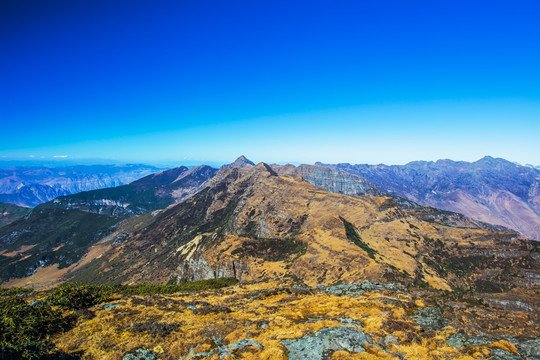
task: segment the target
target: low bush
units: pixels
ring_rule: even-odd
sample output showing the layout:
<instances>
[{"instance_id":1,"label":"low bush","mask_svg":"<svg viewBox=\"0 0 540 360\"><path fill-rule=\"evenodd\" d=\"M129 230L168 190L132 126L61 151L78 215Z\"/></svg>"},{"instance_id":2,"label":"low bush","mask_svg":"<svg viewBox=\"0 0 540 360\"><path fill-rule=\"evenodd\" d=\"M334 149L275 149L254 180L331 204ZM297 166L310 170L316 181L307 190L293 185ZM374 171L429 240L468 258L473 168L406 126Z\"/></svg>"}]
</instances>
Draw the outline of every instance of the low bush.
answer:
<instances>
[{"instance_id":1,"label":"low bush","mask_svg":"<svg viewBox=\"0 0 540 360\"><path fill-rule=\"evenodd\" d=\"M52 309L49 304L42 302L36 302L33 306L28 304L23 298L15 296L9 297L0 297L0 358L5 359L40 359L55 352L55 346L49 339L50 335L66 329L70 326L69 321L63 318L60 310Z\"/></svg>"},{"instance_id":2,"label":"low bush","mask_svg":"<svg viewBox=\"0 0 540 360\"><path fill-rule=\"evenodd\" d=\"M113 285L108 287L112 293L127 295L139 295L162 294L170 294L185 291L199 291L204 290L217 289L233 285L239 281L235 278L218 278L213 279L177 284L168 284L164 285L158 284L119 285Z\"/></svg>"},{"instance_id":3,"label":"low bush","mask_svg":"<svg viewBox=\"0 0 540 360\"><path fill-rule=\"evenodd\" d=\"M51 290L46 299L46 301L52 305L59 306L66 309L71 309L75 310L87 308L109 300L110 296L112 292L110 287L101 285L70 283L64 283Z\"/></svg>"},{"instance_id":4,"label":"low bush","mask_svg":"<svg viewBox=\"0 0 540 360\"><path fill-rule=\"evenodd\" d=\"M15 296L15 295L19 296L23 296L28 294L32 292L33 290L28 288L24 288L16 287L8 288L0 287L0 296Z\"/></svg>"}]
</instances>

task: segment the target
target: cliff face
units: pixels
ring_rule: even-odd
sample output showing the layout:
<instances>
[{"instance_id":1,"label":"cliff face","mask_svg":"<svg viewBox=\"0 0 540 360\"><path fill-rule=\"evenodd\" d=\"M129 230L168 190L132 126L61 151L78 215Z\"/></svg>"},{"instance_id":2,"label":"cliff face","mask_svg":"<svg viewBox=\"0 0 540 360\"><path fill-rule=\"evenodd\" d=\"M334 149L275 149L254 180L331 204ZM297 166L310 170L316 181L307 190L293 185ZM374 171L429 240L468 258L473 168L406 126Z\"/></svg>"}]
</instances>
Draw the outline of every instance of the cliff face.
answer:
<instances>
[{"instance_id":1,"label":"cliff face","mask_svg":"<svg viewBox=\"0 0 540 360\"><path fill-rule=\"evenodd\" d=\"M373 183L379 190L401 196L421 204L460 213L480 221L504 226L515 230L532 239L540 240L540 170L531 167L517 165L502 159L486 157L473 163L442 160L435 162L414 162L400 166L372 165L356 165L344 164L328 165L320 164L336 170L342 170L362 177Z\"/></svg>"},{"instance_id":2,"label":"cliff face","mask_svg":"<svg viewBox=\"0 0 540 360\"><path fill-rule=\"evenodd\" d=\"M324 191L297 177L281 177L268 165L262 163L252 168L224 169L201 192L158 215L153 223L127 238L121 246L115 247L74 274L74 278L92 269L98 281L149 282L177 282L233 275L243 281L267 279L300 279L310 285L354 282L362 279L389 280L421 286L428 284L439 289L464 288L481 288L500 289L516 286L536 286L540 264L536 243L517 238L517 234L491 227L459 215L428 208L403 209L390 198L381 196L363 196L355 197Z\"/></svg>"},{"instance_id":3,"label":"cliff face","mask_svg":"<svg viewBox=\"0 0 540 360\"><path fill-rule=\"evenodd\" d=\"M123 166L109 165L95 165L93 166L75 166L54 168L38 167L14 167L0 169L0 202L12 203L20 206L33 207L58 197L85 191L117 186L134 181L155 172L160 171L157 168L145 165L127 165Z\"/></svg>"},{"instance_id":4,"label":"cliff face","mask_svg":"<svg viewBox=\"0 0 540 360\"><path fill-rule=\"evenodd\" d=\"M292 177L293 176L299 176L311 184L322 189L335 193L355 196L364 195L383 195L374 185L365 179L355 175L350 174L344 171L334 170L320 166L308 165L303 164L297 167L290 165L278 166L280 165L272 165L272 167L279 175Z\"/></svg>"}]
</instances>

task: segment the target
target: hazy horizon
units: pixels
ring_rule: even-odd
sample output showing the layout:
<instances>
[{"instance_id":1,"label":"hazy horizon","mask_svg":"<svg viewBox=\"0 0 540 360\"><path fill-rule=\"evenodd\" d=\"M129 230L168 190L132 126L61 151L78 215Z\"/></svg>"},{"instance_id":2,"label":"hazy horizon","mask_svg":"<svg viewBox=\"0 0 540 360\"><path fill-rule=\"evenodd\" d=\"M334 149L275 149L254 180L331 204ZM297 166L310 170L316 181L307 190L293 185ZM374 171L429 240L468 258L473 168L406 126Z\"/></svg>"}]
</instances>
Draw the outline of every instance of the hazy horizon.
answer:
<instances>
[{"instance_id":1,"label":"hazy horizon","mask_svg":"<svg viewBox=\"0 0 540 360\"><path fill-rule=\"evenodd\" d=\"M249 160L258 163L262 162L281 165L290 164L297 166L301 164L315 164L321 161L310 162L292 161L294 162L280 161L266 161L263 159L256 159L244 155L240 155L226 161L202 160L175 160L165 161L147 162L127 161L119 159L66 158L58 159L52 158L14 158L12 159L0 158L0 168L14 167L21 166L52 167L86 166L99 165L141 165L152 166L161 169L171 168L181 166L185 166L189 167L201 165L208 165L214 167L219 167L223 165L231 163L240 156L244 156ZM486 155L481 158L471 161L456 159L444 158L433 160L416 159L410 162L421 161L431 162L450 160L450 161L459 162L463 161L471 163L480 160L485 157L490 157L497 158L490 155ZM405 165L411 162L401 163L379 163L357 162L351 162L352 165L360 164L375 165ZM502 158L503 159L518 165L525 166L531 166L536 168L540 168L538 164L525 163L525 164ZM328 163L330 164L346 163L342 161Z\"/></svg>"}]
</instances>

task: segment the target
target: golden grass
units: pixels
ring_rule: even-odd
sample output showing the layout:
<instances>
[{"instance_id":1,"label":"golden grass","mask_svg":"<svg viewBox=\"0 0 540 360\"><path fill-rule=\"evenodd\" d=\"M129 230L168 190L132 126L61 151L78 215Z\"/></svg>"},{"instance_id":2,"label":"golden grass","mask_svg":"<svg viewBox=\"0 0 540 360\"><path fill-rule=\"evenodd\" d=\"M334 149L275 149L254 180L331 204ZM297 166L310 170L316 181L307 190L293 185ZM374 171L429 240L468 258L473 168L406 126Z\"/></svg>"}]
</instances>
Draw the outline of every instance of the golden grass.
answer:
<instances>
[{"instance_id":1,"label":"golden grass","mask_svg":"<svg viewBox=\"0 0 540 360\"><path fill-rule=\"evenodd\" d=\"M57 336L54 341L61 350L68 352L83 352L85 359L121 359L125 353L140 348L153 350L164 360L185 358L189 354L212 351L220 344L229 344L245 339L252 339L263 345L264 349L249 347L236 353L234 359L287 359L287 350L279 341L286 339L296 339L328 327L346 326L339 320L345 318L358 321L363 325L358 327L374 340L377 346L366 346L364 353L335 352L331 359L396 359L391 353L401 353L408 359L478 359L487 358L489 353L478 349L472 354L463 353L446 345L446 339L457 331L449 326L424 338L415 323L406 315L412 306L416 308L426 306L425 302L404 294L400 294L401 301L407 304L408 309L399 306L386 304L374 293L366 293L361 296L336 296L318 293L311 294L267 293L262 297L262 291L276 289L277 283L259 283L250 285L238 285L226 289L193 293L180 293L171 295L122 297L114 300L126 304L113 310L103 310L102 305L91 310L97 315L92 320L79 320L76 327L68 332ZM146 322L158 322L168 324L180 324L180 330L157 335L147 332L133 332L129 326ZM197 304L196 302L205 302L214 306L224 306L230 308L230 313L223 312L200 314L186 308L186 304ZM515 353L515 347L505 340L488 345ZM387 346L385 352L383 338L390 334L398 338L400 343ZM407 324L408 328L396 330L386 325L390 321ZM208 359L219 359L218 353ZM204 308L205 304L199 303L198 308Z\"/></svg>"}]
</instances>

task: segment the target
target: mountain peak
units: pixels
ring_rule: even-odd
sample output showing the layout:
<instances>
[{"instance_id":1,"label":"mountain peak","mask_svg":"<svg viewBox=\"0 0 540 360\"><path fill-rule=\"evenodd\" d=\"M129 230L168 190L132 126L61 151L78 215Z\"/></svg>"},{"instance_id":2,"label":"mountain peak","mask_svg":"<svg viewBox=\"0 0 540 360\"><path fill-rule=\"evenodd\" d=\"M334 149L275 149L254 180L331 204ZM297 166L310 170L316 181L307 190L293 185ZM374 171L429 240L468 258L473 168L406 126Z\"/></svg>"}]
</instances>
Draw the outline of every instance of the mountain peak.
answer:
<instances>
[{"instance_id":1,"label":"mountain peak","mask_svg":"<svg viewBox=\"0 0 540 360\"><path fill-rule=\"evenodd\" d=\"M222 168L231 168L229 169L238 168L243 168L247 167L251 168L251 167L255 166L255 164L244 156L245 155L240 155L233 163L227 164L222 166Z\"/></svg>"},{"instance_id":2,"label":"mountain peak","mask_svg":"<svg viewBox=\"0 0 540 360\"><path fill-rule=\"evenodd\" d=\"M268 176L276 176L278 175L271 166L263 162L260 163L253 167L253 170L255 170L258 172L262 172L271 174Z\"/></svg>"}]
</instances>

